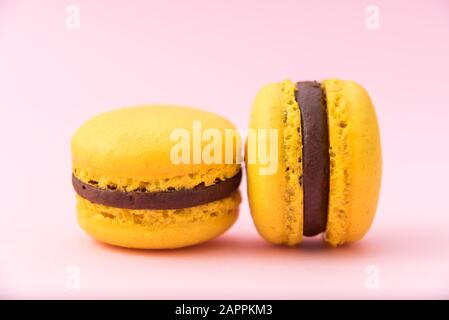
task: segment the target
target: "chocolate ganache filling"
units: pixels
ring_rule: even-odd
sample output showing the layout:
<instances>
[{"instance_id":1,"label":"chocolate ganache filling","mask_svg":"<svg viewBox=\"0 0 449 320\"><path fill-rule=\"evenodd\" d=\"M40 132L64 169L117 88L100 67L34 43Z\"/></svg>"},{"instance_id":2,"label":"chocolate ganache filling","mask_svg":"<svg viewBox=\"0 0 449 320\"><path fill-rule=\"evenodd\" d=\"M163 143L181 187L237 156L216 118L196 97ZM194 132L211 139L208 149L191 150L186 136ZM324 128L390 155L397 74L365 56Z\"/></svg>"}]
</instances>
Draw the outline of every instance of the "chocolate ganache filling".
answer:
<instances>
[{"instance_id":1,"label":"chocolate ganache filling","mask_svg":"<svg viewBox=\"0 0 449 320\"><path fill-rule=\"evenodd\" d=\"M72 183L74 188L78 195L94 203L112 207L130 209L178 209L196 206L219 200L230 196L239 186L242 174L240 170L235 176L208 186L201 184L192 189L171 190L154 192L142 191L133 191L129 192L118 190L103 189L91 184L83 182L72 174Z\"/></svg>"},{"instance_id":2,"label":"chocolate ganache filling","mask_svg":"<svg viewBox=\"0 0 449 320\"><path fill-rule=\"evenodd\" d=\"M324 91L319 83L315 81L297 82L296 100L299 106L301 114L302 139L303 151L303 175L302 179L303 191L303 235L308 236L313 236L325 231L327 222L328 197L329 189L329 142L327 116L326 104Z\"/></svg>"}]
</instances>

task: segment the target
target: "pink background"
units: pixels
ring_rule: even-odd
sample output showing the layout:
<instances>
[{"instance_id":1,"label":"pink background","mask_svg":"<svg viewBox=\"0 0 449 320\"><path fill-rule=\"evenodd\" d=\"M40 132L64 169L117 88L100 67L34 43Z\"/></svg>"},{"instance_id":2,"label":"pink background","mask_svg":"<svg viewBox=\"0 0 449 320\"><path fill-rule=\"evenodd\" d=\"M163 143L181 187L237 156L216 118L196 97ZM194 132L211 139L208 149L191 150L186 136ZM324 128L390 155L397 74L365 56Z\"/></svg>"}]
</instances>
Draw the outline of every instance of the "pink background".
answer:
<instances>
[{"instance_id":1,"label":"pink background","mask_svg":"<svg viewBox=\"0 0 449 320\"><path fill-rule=\"evenodd\" d=\"M81 30L69 31L65 27L67 1L24 1L0 0L0 114L1 166L0 297L7 298L449 298L449 268L448 141L449 1L282 1L73 1L81 8ZM362 242L334 250L322 245L320 239L308 239L301 248L291 249L268 245L258 235L252 223L245 198L237 224L224 237L200 246L172 251L143 251L119 249L97 243L84 234L76 224L74 192L70 183L71 169L69 143L74 130L85 120L97 113L126 105L161 102L198 106L225 115L243 129L247 125L251 103L259 86L288 78L293 80L320 79L331 77L356 80L366 87L376 105L381 128L384 156L383 184L378 212L373 227ZM369 3L380 7L380 30L371 31L365 28L365 7ZM371 290L365 287L367 265L377 265L380 271L380 290ZM67 269L72 264L80 269L80 289L74 291L66 287Z\"/></svg>"}]
</instances>

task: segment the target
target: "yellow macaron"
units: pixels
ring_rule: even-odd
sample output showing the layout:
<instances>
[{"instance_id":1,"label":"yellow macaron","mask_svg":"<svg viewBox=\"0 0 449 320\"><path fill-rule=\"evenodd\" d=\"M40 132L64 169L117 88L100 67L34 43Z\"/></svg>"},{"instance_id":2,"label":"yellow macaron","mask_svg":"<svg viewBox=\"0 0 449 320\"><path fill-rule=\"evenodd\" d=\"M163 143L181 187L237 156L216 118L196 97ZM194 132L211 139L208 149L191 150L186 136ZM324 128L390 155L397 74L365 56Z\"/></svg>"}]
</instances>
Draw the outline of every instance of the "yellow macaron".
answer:
<instances>
[{"instance_id":1,"label":"yellow macaron","mask_svg":"<svg viewBox=\"0 0 449 320\"><path fill-rule=\"evenodd\" d=\"M259 232L268 242L293 246L299 244L305 236L324 234L325 241L333 246L354 242L362 238L371 226L376 210L380 187L382 166L380 136L377 118L371 99L363 87L353 81L330 79L320 83L308 81L295 83L288 81L266 85L257 94L252 109L245 155L248 184L248 194L252 217ZM267 162L260 160L260 146L267 143L272 147L264 147L263 151L275 150L270 156L272 162L276 161L276 170L266 173ZM272 137L268 135L269 130L277 134Z\"/></svg>"},{"instance_id":2,"label":"yellow macaron","mask_svg":"<svg viewBox=\"0 0 449 320\"><path fill-rule=\"evenodd\" d=\"M96 240L123 247L150 249L178 248L197 244L214 238L226 231L236 221L240 200L239 186L241 175L241 168L239 162L240 138L233 124L221 116L198 109L164 105L151 105L125 108L97 115L82 125L73 136L71 145L73 169L72 182L77 194L77 213L79 225Z\"/></svg>"}]
</instances>

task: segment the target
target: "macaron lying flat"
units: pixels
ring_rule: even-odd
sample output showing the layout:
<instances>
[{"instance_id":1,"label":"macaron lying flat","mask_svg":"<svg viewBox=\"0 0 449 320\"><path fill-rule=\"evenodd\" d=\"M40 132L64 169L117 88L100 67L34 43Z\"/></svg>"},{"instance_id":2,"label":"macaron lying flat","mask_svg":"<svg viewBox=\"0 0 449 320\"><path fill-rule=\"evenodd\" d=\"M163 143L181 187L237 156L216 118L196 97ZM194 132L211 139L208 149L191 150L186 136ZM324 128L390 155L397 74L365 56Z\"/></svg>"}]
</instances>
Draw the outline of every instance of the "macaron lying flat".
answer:
<instances>
[{"instance_id":1,"label":"macaron lying flat","mask_svg":"<svg viewBox=\"0 0 449 320\"><path fill-rule=\"evenodd\" d=\"M201 138L201 133L211 128L224 136L227 130L239 135L232 123L218 115L196 109L162 105L123 108L96 116L82 125L72 139L72 160L73 168L72 183L77 194L77 214L79 225L96 240L123 247L149 249L176 248L193 245L212 239L226 231L236 221L240 200L239 185L241 177L241 168L236 159L240 149L239 138L227 144L223 141L216 141L217 150L232 156L231 161L193 161L195 148L201 152L209 143ZM186 140L187 161L179 161L180 149L173 148L180 143L183 132Z\"/></svg>"},{"instance_id":2,"label":"macaron lying flat","mask_svg":"<svg viewBox=\"0 0 449 320\"><path fill-rule=\"evenodd\" d=\"M295 83L288 80L281 83L270 84L262 88L257 95L251 112L250 130L269 129L276 129L279 134L277 142L278 152L277 157L278 167L274 174L261 174L261 168L265 165L258 160L252 163L247 163L248 194L252 217L259 232L268 242L293 246L299 244L305 236L313 236L323 233L325 241L333 246L354 242L362 238L371 226L375 213L380 189L381 175L381 150L379 129L374 107L366 91L358 84L352 81L330 79L321 83L308 81ZM248 146L245 159L248 159Z\"/></svg>"}]
</instances>

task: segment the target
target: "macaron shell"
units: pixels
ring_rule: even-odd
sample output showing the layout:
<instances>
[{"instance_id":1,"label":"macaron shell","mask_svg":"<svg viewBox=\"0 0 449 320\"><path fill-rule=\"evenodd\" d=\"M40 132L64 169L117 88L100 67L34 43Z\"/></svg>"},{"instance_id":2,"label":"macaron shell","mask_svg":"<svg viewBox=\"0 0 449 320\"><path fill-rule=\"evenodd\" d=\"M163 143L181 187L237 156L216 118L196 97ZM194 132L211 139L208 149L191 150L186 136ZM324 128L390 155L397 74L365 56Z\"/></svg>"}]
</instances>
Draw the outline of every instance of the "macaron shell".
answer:
<instances>
[{"instance_id":1,"label":"macaron shell","mask_svg":"<svg viewBox=\"0 0 449 320\"><path fill-rule=\"evenodd\" d=\"M326 95L328 114L330 153L330 186L328 214L328 221L325 235L325 239L330 245L335 246L356 241L362 238L371 226L375 213L380 189L382 165L381 154L380 136L377 118L372 102L365 89L355 82L333 79L329 79L322 82Z\"/></svg>"},{"instance_id":2,"label":"macaron shell","mask_svg":"<svg viewBox=\"0 0 449 320\"><path fill-rule=\"evenodd\" d=\"M237 219L240 200L240 193L237 191L230 197L203 205L189 208L173 210L134 210L114 208L91 203L77 195L77 215L79 225L96 240L117 246L140 249L169 249L185 247L201 243L212 239L220 235L230 228Z\"/></svg>"},{"instance_id":3,"label":"macaron shell","mask_svg":"<svg viewBox=\"0 0 449 320\"><path fill-rule=\"evenodd\" d=\"M283 119L285 115L286 108L298 108L294 95L295 85L289 81L266 85L257 93L252 109L249 127L251 132L257 134L259 129L266 129L266 135L262 134L261 141L252 141L250 146L247 139L245 155L248 187L248 195L251 212L256 228L263 238L272 243L294 245L300 243L302 239L302 188L299 183L302 168L298 160L301 155L301 139L296 127L300 125L300 114L298 110L294 124L286 128ZM269 142L265 141L270 129L278 130L277 145L278 149L277 158L277 170L270 174L260 174L267 165L261 163L258 156L254 164L249 162L249 152L256 153L254 149L260 142L267 143L267 150L270 150ZM284 137L288 134L298 144L295 150L287 150L284 144ZM286 164L289 160L293 164L291 169L287 171ZM297 170L292 170L295 165ZM292 156L292 159L286 159Z\"/></svg>"},{"instance_id":4,"label":"macaron shell","mask_svg":"<svg viewBox=\"0 0 449 320\"><path fill-rule=\"evenodd\" d=\"M220 142L223 160L226 153L233 155L233 159L240 154L241 146L240 138L233 124L226 119L216 114L192 108L163 105L144 106L123 108L95 116L80 127L72 139L72 159L74 176L85 182L94 181L99 188L106 188L111 184L124 191L131 191L143 186L148 191L163 191L170 187L175 189L192 188L201 183L208 185L214 184L217 179L223 180L234 176L240 169L240 165L233 161L233 163L207 163L201 159L199 164L192 163L194 158L190 157L191 163L174 164L171 158L173 147L179 143L179 139L172 139L172 134L178 129L189 134L191 155L193 152L193 144L198 136L193 130L193 121L201 121L201 134L209 129L218 130L225 138L226 131L235 133L238 137L234 141L234 145L225 143L224 139ZM202 148L199 154L209 145L210 141L201 141L203 136L199 136L199 144Z\"/></svg>"}]
</instances>

